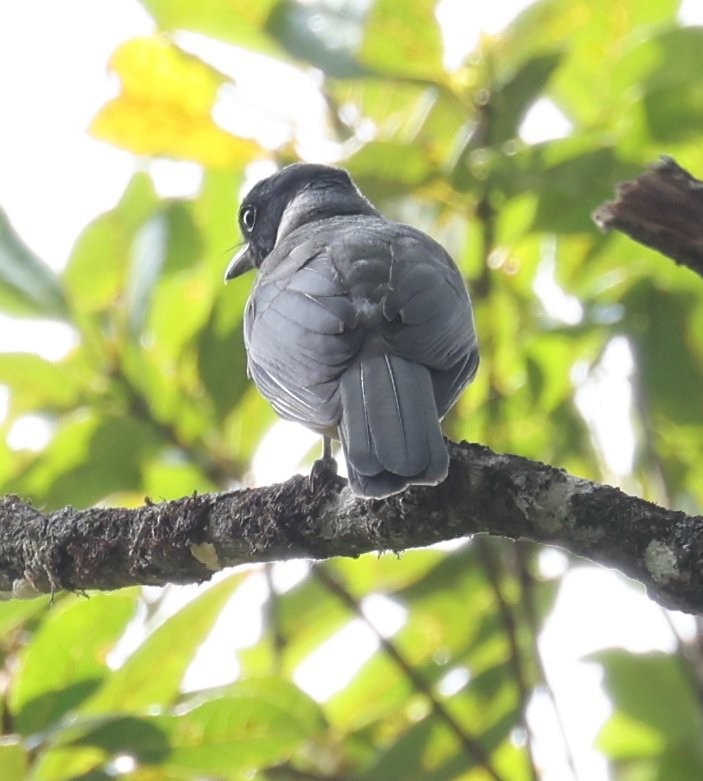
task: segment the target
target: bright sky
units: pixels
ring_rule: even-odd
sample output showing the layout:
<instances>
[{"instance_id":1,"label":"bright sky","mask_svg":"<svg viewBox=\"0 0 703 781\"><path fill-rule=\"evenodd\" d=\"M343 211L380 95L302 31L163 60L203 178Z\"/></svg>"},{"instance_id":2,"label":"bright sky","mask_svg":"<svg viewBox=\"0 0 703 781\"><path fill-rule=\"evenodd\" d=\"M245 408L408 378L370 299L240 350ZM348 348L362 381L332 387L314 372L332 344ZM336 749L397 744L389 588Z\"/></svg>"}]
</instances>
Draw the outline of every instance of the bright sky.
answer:
<instances>
[{"instance_id":1,"label":"bright sky","mask_svg":"<svg viewBox=\"0 0 703 781\"><path fill-rule=\"evenodd\" d=\"M55 269L61 268L79 231L91 218L114 205L135 168L132 156L90 138L85 129L96 111L117 89L107 70L107 59L122 40L152 32L153 24L137 0L4 0L0 5L0 203L25 241ZM673 638L661 610L613 573L601 568L580 567L567 574L540 645L576 757L581 781L600 781L606 778L604 763L590 745L608 710L596 668L580 660L586 653L617 643L635 651L672 648ZM466 29L497 33L526 2L522 0L493 0L489 3L442 0L441 19L446 20L448 62L456 61L466 44ZM307 663L314 664L315 676L307 676L305 664L298 671L297 682L312 691L325 665L334 663L335 677L346 667L349 671L376 648L374 639L356 621ZM29 350L52 356L60 355L70 343L71 335L54 324L19 329L0 315L0 351ZM530 711L545 769L544 781L564 781L571 777L562 758L554 752L553 712L544 698L536 697ZM173 194L193 188L193 166L166 164L156 168L159 186ZM255 577L228 611L248 611L253 642L265 589ZM398 627L403 623L402 609L378 599L364 606L372 617ZM221 643L216 638L201 650L199 670L191 671L191 681L205 682L203 670L213 670ZM683 0L681 16L688 23L703 23L703 4L698 0ZM305 565L288 564L278 570L284 581L300 577ZM553 550L543 555L545 569L563 567L563 557ZM265 480L288 476L296 463L279 463L276 474L259 476ZM545 112L523 130L527 133L545 133ZM222 55L222 45L211 44L213 61ZM174 601L183 600L192 590L174 591ZM203 46L202 38L190 37L192 46ZM685 630L692 622L677 617L677 621ZM552 112L552 129L561 119Z\"/></svg>"}]
</instances>

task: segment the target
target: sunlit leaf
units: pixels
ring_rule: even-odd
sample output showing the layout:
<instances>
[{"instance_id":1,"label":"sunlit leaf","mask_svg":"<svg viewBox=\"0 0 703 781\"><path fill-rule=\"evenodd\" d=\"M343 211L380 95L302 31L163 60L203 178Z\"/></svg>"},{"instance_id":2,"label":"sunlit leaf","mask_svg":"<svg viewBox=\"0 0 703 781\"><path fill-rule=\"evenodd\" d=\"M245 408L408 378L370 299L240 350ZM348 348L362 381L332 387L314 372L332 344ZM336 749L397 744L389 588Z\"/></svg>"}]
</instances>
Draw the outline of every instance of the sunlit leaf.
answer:
<instances>
[{"instance_id":1,"label":"sunlit leaf","mask_svg":"<svg viewBox=\"0 0 703 781\"><path fill-rule=\"evenodd\" d=\"M103 777L99 768L104 763L105 757L101 750L90 747L82 747L78 750L58 748L48 748L41 753L33 764L31 781L66 781L69 777L72 781L80 779L103 781Z\"/></svg>"},{"instance_id":2,"label":"sunlit leaf","mask_svg":"<svg viewBox=\"0 0 703 781\"><path fill-rule=\"evenodd\" d=\"M294 753L310 734L303 723L297 719L294 711L287 711L274 704L255 697L251 698L224 697L204 703L185 715L171 721L173 750L168 758L168 765L176 770L212 774L227 778L240 778L238 771L277 763Z\"/></svg>"},{"instance_id":3,"label":"sunlit leaf","mask_svg":"<svg viewBox=\"0 0 703 781\"><path fill-rule=\"evenodd\" d=\"M73 377L55 363L30 353L1 353L0 358L0 382L8 387L11 392L10 414L16 416L32 411L42 410L56 412L74 408L80 396L82 390Z\"/></svg>"},{"instance_id":4,"label":"sunlit leaf","mask_svg":"<svg viewBox=\"0 0 703 781\"><path fill-rule=\"evenodd\" d=\"M249 160L259 152L259 146L251 141L233 136L218 126L212 118L212 112L223 77L201 61L160 38L144 38L130 40L118 49L112 60L112 67L121 79L122 93L103 107L92 122L91 129L94 135L138 154L170 157L195 161L207 166L226 167Z\"/></svg>"},{"instance_id":5,"label":"sunlit leaf","mask_svg":"<svg viewBox=\"0 0 703 781\"><path fill-rule=\"evenodd\" d=\"M640 44L656 32L658 26L673 22L678 6L677 0L661 0L645 3L629 0L619 3L616 10L607 0L543 0L528 7L510 27L501 50L507 62L514 61L522 62L557 45L564 44L566 56L552 83L553 94L568 114L586 125L602 119L623 100L622 92L614 89L611 80L602 74L615 67L630 45Z\"/></svg>"},{"instance_id":6,"label":"sunlit leaf","mask_svg":"<svg viewBox=\"0 0 703 781\"><path fill-rule=\"evenodd\" d=\"M664 749L666 744L665 736L659 731L627 714L617 711L608 720L599 733L597 741L598 748L608 756L615 760L628 760L658 757Z\"/></svg>"},{"instance_id":7,"label":"sunlit leaf","mask_svg":"<svg viewBox=\"0 0 703 781\"><path fill-rule=\"evenodd\" d=\"M0 602L0 644L4 640L9 638L11 633L24 625L27 621L46 609L50 597L45 597L29 600L16 600Z\"/></svg>"},{"instance_id":8,"label":"sunlit leaf","mask_svg":"<svg viewBox=\"0 0 703 781\"><path fill-rule=\"evenodd\" d=\"M202 242L204 258L218 283L224 284L224 271L240 241L239 233L236 225L243 171L238 169L223 172L211 170L204 171L202 189L192 204L193 217L199 229L200 241Z\"/></svg>"},{"instance_id":9,"label":"sunlit leaf","mask_svg":"<svg viewBox=\"0 0 703 781\"><path fill-rule=\"evenodd\" d=\"M139 504L143 501L144 494L160 501L181 498L186 488L192 492L204 493L210 491L216 490L217 486L194 464L186 459L182 453L174 450L162 453L160 457L152 462L145 464L143 478L145 490L138 495Z\"/></svg>"},{"instance_id":10,"label":"sunlit leaf","mask_svg":"<svg viewBox=\"0 0 703 781\"><path fill-rule=\"evenodd\" d=\"M338 106L345 107L353 113L347 121L353 126L365 120L371 120L374 124L377 140L386 140L397 137L398 133L415 119L416 126L418 115L426 114L426 104L423 96L427 89L422 85L410 82L397 83L386 79L353 78L341 80L331 81L327 87Z\"/></svg>"},{"instance_id":11,"label":"sunlit leaf","mask_svg":"<svg viewBox=\"0 0 703 781\"><path fill-rule=\"evenodd\" d=\"M211 311L213 292L213 286L210 280L204 277L200 269L192 269L162 280L154 296L153 307L146 327L148 332L154 339L161 358L167 360L175 360L182 355L185 345L196 338L202 329Z\"/></svg>"},{"instance_id":12,"label":"sunlit leaf","mask_svg":"<svg viewBox=\"0 0 703 781\"><path fill-rule=\"evenodd\" d=\"M99 312L112 306L117 308L119 296L122 292L130 248L136 231L155 207L157 201L150 178L144 174L137 174L131 180L116 208L98 217L86 227L77 240L63 276L72 303L83 313Z\"/></svg>"},{"instance_id":13,"label":"sunlit leaf","mask_svg":"<svg viewBox=\"0 0 703 781\"><path fill-rule=\"evenodd\" d=\"M387 553L382 555L372 554L362 556L357 559L335 559L326 564L337 576L342 578L347 589L353 594L359 597L369 593L385 594L398 592L402 589L421 582L445 556L444 552L433 550L408 550L399 554Z\"/></svg>"},{"instance_id":14,"label":"sunlit leaf","mask_svg":"<svg viewBox=\"0 0 703 781\"><path fill-rule=\"evenodd\" d=\"M138 718L134 717L109 718L86 731L70 745L77 748L86 746L99 748L106 758L128 753L141 764L165 767L170 777L189 778L192 774L213 775L225 779L244 779L242 772L282 761L303 747L305 742L320 732L325 723L318 706L291 684L283 680L263 679L243 682L210 694L208 699L180 709L180 714Z\"/></svg>"},{"instance_id":15,"label":"sunlit leaf","mask_svg":"<svg viewBox=\"0 0 703 781\"><path fill-rule=\"evenodd\" d=\"M271 43L263 32L263 25L276 0L259 0L255 3L244 0L200 0L197 4L186 0L141 0L142 4L151 14L161 29L171 31L182 29L200 32L213 37L241 45L259 48L272 48Z\"/></svg>"},{"instance_id":16,"label":"sunlit leaf","mask_svg":"<svg viewBox=\"0 0 703 781\"><path fill-rule=\"evenodd\" d=\"M109 674L106 657L135 611L137 592L125 590L116 594L95 594L89 598L79 597L64 601L46 617L30 643L22 652L13 685L10 703L18 729L25 735L47 728L89 696ZM46 664L49 657L52 664Z\"/></svg>"},{"instance_id":17,"label":"sunlit leaf","mask_svg":"<svg viewBox=\"0 0 703 781\"><path fill-rule=\"evenodd\" d=\"M137 713L152 705L166 706L171 704L178 693L182 678L195 652L208 634L224 605L241 582L241 575L233 575L206 589L157 628L93 695L82 708L82 713L91 714L119 711L126 713Z\"/></svg>"},{"instance_id":18,"label":"sunlit leaf","mask_svg":"<svg viewBox=\"0 0 703 781\"><path fill-rule=\"evenodd\" d=\"M391 0L377 0L372 5L366 26L363 44L360 54L361 61L373 69L405 78L439 78L443 75L442 58L443 52L439 27L435 14L435 0L417 0L411 3L400 4Z\"/></svg>"},{"instance_id":19,"label":"sunlit leaf","mask_svg":"<svg viewBox=\"0 0 703 781\"><path fill-rule=\"evenodd\" d=\"M26 781L29 759L26 750L20 745L16 743L5 743L0 745L0 765L3 775L3 781Z\"/></svg>"},{"instance_id":20,"label":"sunlit leaf","mask_svg":"<svg viewBox=\"0 0 703 781\"><path fill-rule=\"evenodd\" d=\"M385 142L374 142L366 145L349 160L349 167L355 178L371 198L397 195L423 183L433 173L433 167L428 156L421 147Z\"/></svg>"}]
</instances>

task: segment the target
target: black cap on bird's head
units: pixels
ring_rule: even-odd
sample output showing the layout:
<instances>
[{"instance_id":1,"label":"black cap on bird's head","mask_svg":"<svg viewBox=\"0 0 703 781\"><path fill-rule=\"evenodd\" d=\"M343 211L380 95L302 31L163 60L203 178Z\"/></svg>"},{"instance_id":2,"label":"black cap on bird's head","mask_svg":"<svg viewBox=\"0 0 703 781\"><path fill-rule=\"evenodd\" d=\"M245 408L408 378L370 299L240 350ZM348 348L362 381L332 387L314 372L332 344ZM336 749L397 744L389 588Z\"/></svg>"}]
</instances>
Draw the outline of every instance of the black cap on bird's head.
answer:
<instances>
[{"instance_id":1,"label":"black cap on bird's head","mask_svg":"<svg viewBox=\"0 0 703 781\"><path fill-rule=\"evenodd\" d=\"M251 269L258 268L274 248L278 239L303 224L328 217L353 214L379 214L360 192L346 171L335 167L317 164L297 163L288 166L256 184L242 202L238 215L239 227L247 243L229 264L225 273L225 281L229 281Z\"/></svg>"}]
</instances>

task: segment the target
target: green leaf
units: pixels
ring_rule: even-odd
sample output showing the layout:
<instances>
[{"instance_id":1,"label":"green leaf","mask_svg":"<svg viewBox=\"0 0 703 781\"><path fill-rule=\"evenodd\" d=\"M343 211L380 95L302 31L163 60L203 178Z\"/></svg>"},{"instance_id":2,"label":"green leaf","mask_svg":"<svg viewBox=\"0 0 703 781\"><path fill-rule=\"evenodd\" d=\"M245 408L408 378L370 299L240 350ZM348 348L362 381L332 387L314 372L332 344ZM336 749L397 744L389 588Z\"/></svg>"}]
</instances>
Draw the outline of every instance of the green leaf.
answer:
<instances>
[{"instance_id":1,"label":"green leaf","mask_svg":"<svg viewBox=\"0 0 703 781\"><path fill-rule=\"evenodd\" d=\"M26 735L48 728L81 703L109 674L105 658L134 614L138 592L133 590L109 594L95 594L89 598L77 597L63 601L50 612L21 654L11 693L10 704L18 729Z\"/></svg>"},{"instance_id":2,"label":"green leaf","mask_svg":"<svg viewBox=\"0 0 703 781\"><path fill-rule=\"evenodd\" d=\"M641 45L662 26L674 23L679 3L675 0L659 0L643 3L638 0L621 0L615 14L610 0L544 0L532 4L510 25L501 42L499 63L503 67L522 62L564 45L565 57L552 82L550 91L558 104L574 120L586 127L599 123L617 123L625 94L610 78L603 78L604 73L612 73L631 46Z\"/></svg>"},{"instance_id":3,"label":"green leaf","mask_svg":"<svg viewBox=\"0 0 703 781\"><path fill-rule=\"evenodd\" d=\"M380 752L374 757L374 761L361 772L357 777L360 781L374 781L379 778L388 781L419 781L420 777L425 778L429 770L424 759L433 733L437 728L436 722L428 717L407 727L388 749ZM468 770L470 766L467 759L464 770Z\"/></svg>"},{"instance_id":4,"label":"green leaf","mask_svg":"<svg viewBox=\"0 0 703 781\"><path fill-rule=\"evenodd\" d=\"M701 423L700 405L691 402L698 396L703 385L703 356L700 349L700 337L691 322L691 316L700 306L700 296L693 292L672 296L669 291L655 288L647 281L635 286L622 300L626 308L626 317L623 324L635 346L638 372L651 414L657 419L662 417L680 424Z\"/></svg>"},{"instance_id":5,"label":"green leaf","mask_svg":"<svg viewBox=\"0 0 703 781\"><path fill-rule=\"evenodd\" d=\"M362 147L348 162L349 169L364 191L370 198L374 199L407 193L409 189L420 185L427 180L435 170L425 150L417 145L409 146L405 144L386 142L372 142Z\"/></svg>"},{"instance_id":6,"label":"green leaf","mask_svg":"<svg viewBox=\"0 0 703 781\"><path fill-rule=\"evenodd\" d=\"M443 50L439 26L435 14L436 0L417 0L413 2L399 3L392 0L375 0L366 25L364 39L360 54L361 61L374 70L404 78L441 79L444 74L442 62Z\"/></svg>"},{"instance_id":7,"label":"green leaf","mask_svg":"<svg viewBox=\"0 0 703 781\"><path fill-rule=\"evenodd\" d=\"M297 753L303 753L307 741L320 734L325 725L319 707L291 683L279 679L246 680L229 688L224 696L206 701L181 716L156 720L163 725L167 725L172 749L166 764L175 771L213 775L228 779L239 779L241 770L249 770L279 763Z\"/></svg>"},{"instance_id":8,"label":"green leaf","mask_svg":"<svg viewBox=\"0 0 703 781\"><path fill-rule=\"evenodd\" d=\"M688 745L696 749L699 761L703 762L700 737L703 732L703 719L699 703L682 666L682 659L662 653L632 654L619 649L596 653L588 657L602 664L605 675L606 688L618 712L643 725L659 735L662 745ZM651 749L645 748L645 755L650 755Z\"/></svg>"},{"instance_id":9,"label":"green leaf","mask_svg":"<svg viewBox=\"0 0 703 781\"><path fill-rule=\"evenodd\" d=\"M516 137L521 123L528 110L534 102L543 92L550 78L561 62L562 52L556 52L537 56L522 65L520 69L502 85L496 88L490 98L491 116L489 132L490 144L501 144Z\"/></svg>"},{"instance_id":10,"label":"green leaf","mask_svg":"<svg viewBox=\"0 0 703 781\"><path fill-rule=\"evenodd\" d=\"M453 781L481 763L462 746L458 737L434 711L429 703L425 703L426 713L422 718L412 718L410 713L418 714L420 706L416 700L412 706L406 704L404 728L398 737L377 753L372 763L365 767L359 778L368 781L379 779L394 781ZM467 687L461 698L463 705L470 703L471 708L457 707L458 697L448 707L459 725L482 745L494 768L500 772L500 767L496 761L499 747L506 744L519 716L518 699L506 668L502 666L495 672L500 684L493 693L493 698L484 702L473 694L474 681ZM527 781L525 758L519 772L509 776L510 781ZM499 696L499 707L495 708L496 692ZM397 711L394 719L398 720L402 711Z\"/></svg>"},{"instance_id":11,"label":"green leaf","mask_svg":"<svg viewBox=\"0 0 703 781\"><path fill-rule=\"evenodd\" d=\"M90 747L84 747L77 750L73 748L68 749L48 747L38 753L32 765L31 781L76 781L93 778L102 780L100 775L93 776L93 773L100 773L96 769L105 762L104 752Z\"/></svg>"},{"instance_id":12,"label":"green leaf","mask_svg":"<svg viewBox=\"0 0 703 781\"><path fill-rule=\"evenodd\" d=\"M369 593L398 593L403 589L422 582L445 557L446 553L430 549L411 549L400 553L368 554L355 559L340 558L331 560L323 565L344 581L346 587L351 593L361 597Z\"/></svg>"},{"instance_id":13,"label":"green leaf","mask_svg":"<svg viewBox=\"0 0 703 781\"><path fill-rule=\"evenodd\" d=\"M339 3L332 0L315 0L311 2L301 3L296 0L279 0L267 19L265 29L292 57L306 61L324 71L327 75L339 78L357 77L366 71L357 61L356 54L362 35L362 27L366 9L364 2Z\"/></svg>"},{"instance_id":14,"label":"green leaf","mask_svg":"<svg viewBox=\"0 0 703 781\"><path fill-rule=\"evenodd\" d=\"M286 640L286 662L292 670L310 653L346 623L350 617L346 608L332 596L322 583L316 577L307 577L292 589L280 597L277 606L279 625L278 630Z\"/></svg>"},{"instance_id":15,"label":"green leaf","mask_svg":"<svg viewBox=\"0 0 703 781\"><path fill-rule=\"evenodd\" d=\"M217 486L203 474L201 469L189 460L182 451L166 450L151 462L144 465L143 480L144 493L155 500L174 500L182 497L186 486L191 491L202 493L217 490Z\"/></svg>"},{"instance_id":16,"label":"green leaf","mask_svg":"<svg viewBox=\"0 0 703 781\"><path fill-rule=\"evenodd\" d=\"M177 696L182 678L196 651L210 631L220 612L244 577L238 574L225 578L213 586L203 589L199 595L158 627L85 704L81 710L85 714L107 713L117 711L128 713L137 713L152 705L169 706Z\"/></svg>"},{"instance_id":17,"label":"green leaf","mask_svg":"<svg viewBox=\"0 0 703 781\"><path fill-rule=\"evenodd\" d=\"M703 87L697 79L691 78L690 66L698 60L703 42L703 29L693 27L669 31L649 44L655 51L651 75L645 81L644 110L653 139L660 142L669 142L689 138L698 138L695 129L703 119Z\"/></svg>"},{"instance_id":18,"label":"green leaf","mask_svg":"<svg viewBox=\"0 0 703 781\"><path fill-rule=\"evenodd\" d=\"M81 233L76 242L63 275L63 280L76 315L80 320L85 332L86 316L122 308L121 302L128 265L129 253L136 233L156 207L158 203L151 179L147 174L137 173L130 181L116 207L93 220Z\"/></svg>"},{"instance_id":19,"label":"green leaf","mask_svg":"<svg viewBox=\"0 0 703 781\"><path fill-rule=\"evenodd\" d=\"M104 418L95 413L80 411L63 419L50 443L33 461L17 479L16 490L23 495L52 507L70 504L77 506L88 506L115 492L138 489L141 484L141 470L143 461L152 456L158 445L156 431L147 423L129 416Z\"/></svg>"},{"instance_id":20,"label":"green leaf","mask_svg":"<svg viewBox=\"0 0 703 781\"><path fill-rule=\"evenodd\" d=\"M264 22L276 0L258 0L254 3L243 0L232 0L224 4L221 0L200 0L196 3L186 0L141 0L142 4L153 17L160 28L167 31L190 30L203 33L217 39L225 40L244 46L250 46L263 50L271 50L271 43L262 30Z\"/></svg>"},{"instance_id":21,"label":"green leaf","mask_svg":"<svg viewBox=\"0 0 703 781\"><path fill-rule=\"evenodd\" d=\"M114 303L121 289L129 242L118 214L114 210L98 217L84 229L75 244L63 277L67 292L74 306L78 307L84 312L96 312L104 310Z\"/></svg>"},{"instance_id":22,"label":"green leaf","mask_svg":"<svg viewBox=\"0 0 703 781\"><path fill-rule=\"evenodd\" d=\"M171 751L167 730L163 729L158 720L153 718L139 718L127 716L98 720L98 725L89 729L82 735L71 743L65 743L60 747L65 751L69 746L99 748L106 760L122 754L128 754L141 763L157 765L163 764ZM80 729L80 723L76 727Z\"/></svg>"},{"instance_id":23,"label":"green leaf","mask_svg":"<svg viewBox=\"0 0 703 781\"><path fill-rule=\"evenodd\" d=\"M47 604L51 598L48 596L29 600L12 600L5 602L0 600L0 644L12 632L23 625L37 614L47 608Z\"/></svg>"},{"instance_id":24,"label":"green leaf","mask_svg":"<svg viewBox=\"0 0 703 781\"><path fill-rule=\"evenodd\" d=\"M227 291L219 296L215 302L208 321L201 330L197 347L197 355L199 375L213 401L218 419L222 420L241 400L250 385L250 381L247 375L247 361L242 332L242 317L246 292L243 286L238 286L236 298L232 294L234 286L228 286Z\"/></svg>"},{"instance_id":25,"label":"green leaf","mask_svg":"<svg viewBox=\"0 0 703 781\"><path fill-rule=\"evenodd\" d=\"M609 197L613 182L627 178L632 169L628 171L618 160L614 150L604 147L582 152L565 159L550 161L557 145L551 144L536 149L538 164L544 166L538 174L538 206L532 230L563 233L596 231L590 217L591 209ZM543 151L545 159L539 160ZM570 144L564 144L565 150Z\"/></svg>"},{"instance_id":26,"label":"green leaf","mask_svg":"<svg viewBox=\"0 0 703 781\"><path fill-rule=\"evenodd\" d=\"M3 781L26 781L29 764L29 759L26 750L20 745L16 743L0 743L0 768L2 768L2 775Z\"/></svg>"},{"instance_id":27,"label":"green leaf","mask_svg":"<svg viewBox=\"0 0 703 781\"><path fill-rule=\"evenodd\" d=\"M699 745L697 746L688 745L685 749L672 744L659 758L656 781L667 781L671 779L690 779L703 777L703 753Z\"/></svg>"},{"instance_id":28,"label":"green leaf","mask_svg":"<svg viewBox=\"0 0 703 781\"><path fill-rule=\"evenodd\" d=\"M358 78L332 81L327 86L337 106L353 106L358 116L372 120L375 130L375 139L382 140L403 141L409 134L407 130L408 126L418 127L427 115L427 93L438 94L435 87L428 88L418 83L385 79Z\"/></svg>"},{"instance_id":29,"label":"green leaf","mask_svg":"<svg viewBox=\"0 0 703 781\"><path fill-rule=\"evenodd\" d=\"M125 293L129 330L133 337L139 337L148 313L155 287L165 263L168 244L168 219L166 214L160 212L147 222L140 230L136 237L133 248L128 281Z\"/></svg>"},{"instance_id":30,"label":"green leaf","mask_svg":"<svg viewBox=\"0 0 703 781\"><path fill-rule=\"evenodd\" d=\"M422 578L386 593L408 611L406 621L394 637L394 642L409 663L419 671L430 684L446 674L452 664L467 664L475 675L495 665L495 660L506 652L502 625L493 612L494 594L486 584L482 569L473 550L468 546L452 554L441 557ZM413 689L407 678L385 654L379 652L365 664L347 687L332 697L327 706L335 721L357 729L372 720L388 718L402 709ZM471 598L472 611L460 622L455 621L458 605ZM314 600L315 610L319 614L319 600Z\"/></svg>"},{"instance_id":31,"label":"green leaf","mask_svg":"<svg viewBox=\"0 0 703 781\"><path fill-rule=\"evenodd\" d=\"M233 243L239 239L236 221L244 171L236 170L221 171L207 170L203 174L203 179L200 192L192 203L193 219L199 230L204 260L207 262L214 279L220 284L224 285L224 271L235 249Z\"/></svg>"},{"instance_id":32,"label":"green leaf","mask_svg":"<svg viewBox=\"0 0 703 781\"><path fill-rule=\"evenodd\" d=\"M658 757L664 749L666 744L666 738L662 733L632 716L616 711L608 720L599 733L597 740L597 748L607 756L617 761L630 761L649 757L654 758Z\"/></svg>"},{"instance_id":33,"label":"green leaf","mask_svg":"<svg viewBox=\"0 0 703 781\"><path fill-rule=\"evenodd\" d=\"M197 278L198 271L193 271L193 266L200 253L200 239L189 208L185 203L175 201L166 205L142 227L136 237L133 247L126 290L129 331L136 338L142 333L151 310L153 299L166 296L176 306L180 307L181 317L172 318L170 332L179 333L178 325L189 321L188 316L193 310L199 296L188 295L188 291L178 290L162 293L166 278L188 270ZM187 277L183 277L195 292L199 288ZM180 349L180 343L176 339L176 349Z\"/></svg>"},{"instance_id":34,"label":"green leaf","mask_svg":"<svg viewBox=\"0 0 703 781\"><path fill-rule=\"evenodd\" d=\"M0 384L7 385L11 392L10 416L15 417L28 412L46 411L57 412L76 408L80 394L80 390L73 377L60 365L30 353L1 353L0 358Z\"/></svg>"},{"instance_id":35,"label":"green leaf","mask_svg":"<svg viewBox=\"0 0 703 781\"><path fill-rule=\"evenodd\" d=\"M66 302L57 277L22 241L11 225L5 212L0 209L0 310L19 316L38 316L48 318L66 319L67 314Z\"/></svg>"},{"instance_id":36,"label":"green leaf","mask_svg":"<svg viewBox=\"0 0 703 781\"><path fill-rule=\"evenodd\" d=\"M162 768L170 777L186 778L205 775L225 779L244 779L242 772L278 763L303 749L306 742L321 732L325 725L319 706L289 682L279 679L261 679L240 682L222 690L204 693L198 697L192 706L180 707L180 714L141 718L129 717L103 720L63 747L97 747L106 759L123 754L131 755L141 764Z\"/></svg>"},{"instance_id":37,"label":"green leaf","mask_svg":"<svg viewBox=\"0 0 703 781\"><path fill-rule=\"evenodd\" d=\"M186 345L196 339L208 318L211 311L214 292L212 282L203 274L201 269L190 269L162 280L155 289L151 308L145 330L154 340L153 350L154 356L162 366L176 365L183 356Z\"/></svg>"}]
</instances>

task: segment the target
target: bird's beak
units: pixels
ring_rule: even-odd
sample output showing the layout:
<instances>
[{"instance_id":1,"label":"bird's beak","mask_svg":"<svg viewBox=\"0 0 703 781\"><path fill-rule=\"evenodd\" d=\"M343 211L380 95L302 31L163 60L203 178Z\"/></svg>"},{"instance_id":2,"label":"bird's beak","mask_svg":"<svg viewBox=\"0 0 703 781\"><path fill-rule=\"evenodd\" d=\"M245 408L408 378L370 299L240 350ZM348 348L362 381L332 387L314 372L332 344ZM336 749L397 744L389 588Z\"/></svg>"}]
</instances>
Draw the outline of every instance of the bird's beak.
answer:
<instances>
[{"instance_id":1,"label":"bird's beak","mask_svg":"<svg viewBox=\"0 0 703 781\"><path fill-rule=\"evenodd\" d=\"M254 255L249 244L247 244L236 254L229 264L225 272L224 281L227 282L241 275L255 267Z\"/></svg>"}]
</instances>

